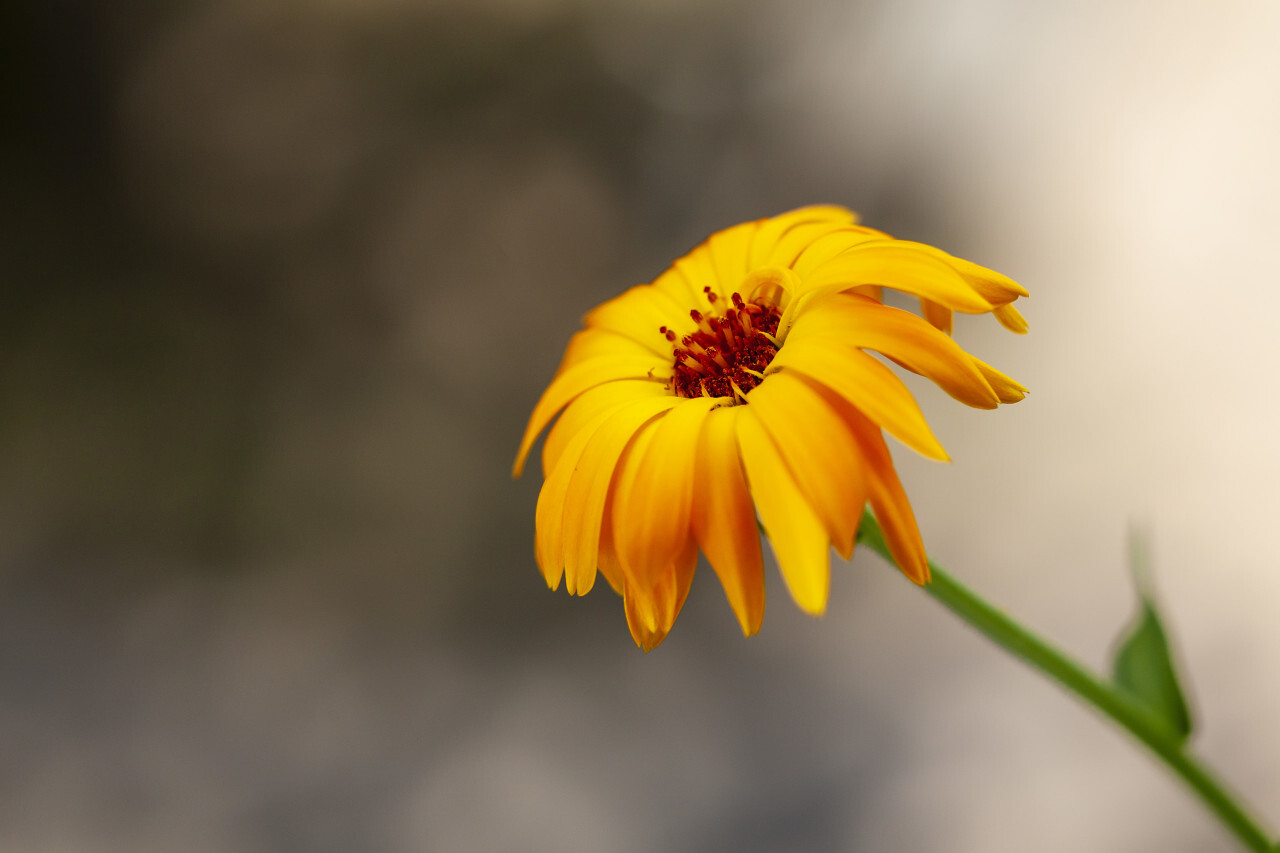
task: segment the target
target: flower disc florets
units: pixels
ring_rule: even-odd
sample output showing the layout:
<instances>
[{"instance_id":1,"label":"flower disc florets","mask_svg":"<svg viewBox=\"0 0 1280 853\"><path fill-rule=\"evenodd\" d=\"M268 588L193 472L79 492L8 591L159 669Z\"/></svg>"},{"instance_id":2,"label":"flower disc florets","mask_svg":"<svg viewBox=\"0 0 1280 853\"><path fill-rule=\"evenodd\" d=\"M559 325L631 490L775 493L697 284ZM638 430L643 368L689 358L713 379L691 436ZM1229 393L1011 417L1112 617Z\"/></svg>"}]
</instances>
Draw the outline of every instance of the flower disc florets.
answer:
<instances>
[{"instance_id":1,"label":"flower disc florets","mask_svg":"<svg viewBox=\"0 0 1280 853\"><path fill-rule=\"evenodd\" d=\"M679 343L673 348L674 368L672 387L676 395L685 398L710 397L727 397L745 400L745 395L763 380L764 372L778 351L777 331L781 314L777 307L759 302L746 303L739 292L731 295L732 305L720 315L706 314L696 309L690 311L691 318L697 325L696 331L679 339ZM708 286L703 289L714 312L719 296ZM676 333L664 326L659 329L673 344L677 341Z\"/></svg>"}]
</instances>

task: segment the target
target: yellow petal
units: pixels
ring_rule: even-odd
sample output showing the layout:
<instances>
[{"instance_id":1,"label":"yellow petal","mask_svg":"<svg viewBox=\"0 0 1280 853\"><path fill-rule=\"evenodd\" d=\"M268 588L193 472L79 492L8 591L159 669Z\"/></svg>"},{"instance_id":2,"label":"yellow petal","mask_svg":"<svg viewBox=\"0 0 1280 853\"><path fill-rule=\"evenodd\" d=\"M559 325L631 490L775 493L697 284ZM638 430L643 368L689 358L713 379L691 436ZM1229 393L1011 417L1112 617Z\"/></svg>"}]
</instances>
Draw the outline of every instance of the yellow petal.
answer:
<instances>
[{"instance_id":1,"label":"yellow petal","mask_svg":"<svg viewBox=\"0 0 1280 853\"><path fill-rule=\"evenodd\" d=\"M584 449L595 433L611 416L611 410L605 410L592 417L569 441L557 464L545 479L538 498L535 517L535 558L549 586L552 590L558 587L564 566L564 548L563 523L565 500L570 483Z\"/></svg>"},{"instance_id":2,"label":"yellow petal","mask_svg":"<svg viewBox=\"0 0 1280 853\"><path fill-rule=\"evenodd\" d=\"M635 641L646 653L661 643L669 632L687 597L697 562L697 548L691 536L681 554L662 574L657 584L646 590L639 590L629 585L624 586L624 606L629 628Z\"/></svg>"},{"instance_id":3,"label":"yellow petal","mask_svg":"<svg viewBox=\"0 0 1280 853\"><path fill-rule=\"evenodd\" d=\"M792 267L799 276L806 276L829 261L847 251L870 241L885 241L893 239L883 232L865 226L847 225L815 240L794 260Z\"/></svg>"},{"instance_id":4,"label":"yellow petal","mask_svg":"<svg viewBox=\"0 0 1280 853\"><path fill-rule=\"evenodd\" d=\"M652 582L652 575L647 573L645 582L638 584L632 575L634 559L629 555L624 558L623 549L636 538L628 528L637 521L628 514L630 507L629 493L638 477L649 446L654 437L654 423L648 423L638 430L618 460L612 479L608 484L608 502L612 512L609 521L611 531L613 552L617 559L625 586L645 590ZM657 570L663 570L666 566L659 566Z\"/></svg>"},{"instance_id":5,"label":"yellow petal","mask_svg":"<svg viewBox=\"0 0 1280 853\"><path fill-rule=\"evenodd\" d=\"M793 300L793 295L798 292L799 283L793 273L785 267L763 267L752 270L742 281L739 292L746 300L773 305L789 305Z\"/></svg>"},{"instance_id":6,"label":"yellow petal","mask_svg":"<svg viewBox=\"0 0 1280 853\"><path fill-rule=\"evenodd\" d=\"M772 250L761 265L771 265L791 268L805 251L818 240L837 230L846 230L847 226L839 222L826 221L795 224L780 236Z\"/></svg>"},{"instance_id":7,"label":"yellow petal","mask_svg":"<svg viewBox=\"0 0 1280 853\"><path fill-rule=\"evenodd\" d=\"M931 300L920 298L922 316L932 326L946 334L951 335L953 327L953 311Z\"/></svg>"},{"instance_id":8,"label":"yellow petal","mask_svg":"<svg viewBox=\"0 0 1280 853\"><path fill-rule=\"evenodd\" d=\"M918 585L928 583L930 575L927 558L912 508L894 468L891 456L879 429L851 405L842 411L860 444L869 464L870 504L896 563L906 576Z\"/></svg>"},{"instance_id":9,"label":"yellow petal","mask_svg":"<svg viewBox=\"0 0 1280 853\"><path fill-rule=\"evenodd\" d=\"M675 330L678 336L692 332L695 326L689 313L691 306L679 303L663 291L648 285L639 285L600 305L585 315L584 322L590 328L610 331L640 343L662 360L670 360L672 352L671 344L659 330L664 327Z\"/></svg>"},{"instance_id":10,"label":"yellow petal","mask_svg":"<svg viewBox=\"0 0 1280 853\"><path fill-rule=\"evenodd\" d=\"M748 404L737 417L738 442L750 490L789 591L798 606L809 614L820 615L825 611L829 593L830 574L829 557L829 539L821 521L800 490L774 444Z\"/></svg>"},{"instance_id":11,"label":"yellow petal","mask_svg":"<svg viewBox=\"0 0 1280 853\"><path fill-rule=\"evenodd\" d=\"M633 356L643 358L654 358L653 350L639 342L613 332L601 329L584 329L574 334L570 339L555 375L559 375L578 363L605 356Z\"/></svg>"},{"instance_id":12,"label":"yellow petal","mask_svg":"<svg viewBox=\"0 0 1280 853\"><path fill-rule=\"evenodd\" d=\"M974 357L973 362L982 373L999 398L1001 403L1009 404L1021 401L1028 392L1026 388L1008 376Z\"/></svg>"},{"instance_id":13,"label":"yellow petal","mask_svg":"<svg viewBox=\"0 0 1280 853\"><path fill-rule=\"evenodd\" d=\"M587 423L599 414L623 404L642 399L656 397L674 398L670 391L661 383L648 380L617 380L594 387L581 394L565 408L548 433L543 446L542 459L544 476L548 475L554 468L572 437Z\"/></svg>"},{"instance_id":14,"label":"yellow petal","mask_svg":"<svg viewBox=\"0 0 1280 853\"><path fill-rule=\"evenodd\" d=\"M614 544L612 528L612 490L611 490L601 514L601 523L598 558L599 562L598 569L599 573L604 576L613 590L619 595L623 595L625 582Z\"/></svg>"},{"instance_id":15,"label":"yellow petal","mask_svg":"<svg viewBox=\"0 0 1280 853\"><path fill-rule=\"evenodd\" d=\"M748 404L772 439L809 504L820 518L836 550L847 558L851 554L859 520L866 500L865 465L855 441L844 422L823 399L820 393L798 374L782 371L772 374L748 394Z\"/></svg>"},{"instance_id":16,"label":"yellow petal","mask_svg":"<svg viewBox=\"0 0 1280 853\"><path fill-rule=\"evenodd\" d=\"M835 391L875 422L905 444L928 458L947 461L947 454L934 436L908 389L891 369L866 352L821 338L788 339L765 373L771 374L779 369L792 369Z\"/></svg>"},{"instance_id":17,"label":"yellow petal","mask_svg":"<svg viewBox=\"0 0 1280 853\"><path fill-rule=\"evenodd\" d=\"M630 632L636 645L647 653L661 643L668 632L659 627L660 618L657 612L660 606L654 599L654 592L640 593L624 583L624 610Z\"/></svg>"},{"instance_id":18,"label":"yellow petal","mask_svg":"<svg viewBox=\"0 0 1280 853\"><path fill-rule=\"evenodd\" d=\"M759 630L764 612L765 590L760 536L754 509L740 459L736 434L736 415L745 407L735 406L717 409L708 413L700 436L695 467L694 494L691 515L692 528L699 544L709 563L719 578L745 636L751 636Z\"/></svg>"},{"instance_id":19,"label":"yellow petal","mask_svg":"<svg viewBox=\"0 0 1280 853\"><path fill-rule=\"evenodd\" d=\"M755 221L745 223L717 232L710 237L706 243L716 275L717 281L710 283L720 297L728 299L732 293L738 290L741 282L749 270L747 266L750 254L751 243L760 225Z\"/></svg>"},{"instance_id":20,"label":"yellow petal","mask_svg":"<svg viewBox=\"0 0 1280 853\"><path fill-rule=\"evenodd\" d=\"M998 305L1009 303L1020 297L1029 297L1028 291L1012 279L995 271L966 260L935 249L938 254L944 255L948 263L981 295L993 304Z\"/></svg>"},{"instance_id":21,"label":"yellow petal","mask_svg":"<svg viewBox=\"0 0 1280 853\"><path fill-rule=\"evenodd\" d=\"M667 295L675 303L690 307L699 307L706 303L705 295L700 289L695 292L682 274L673 267L667 269L652 282L653 287Z\"/></svg>"},{"instance_id":22,"label":"yellow petal","mask_svg":"<svg viewBox=\"0 0 1280 853\"><path fill-rule=\"evenodd\" d=\"M520 477L528 453L537 437L558 412L586 390L610 381L622 379L646 379L660 374L656 371L670 371L669 365L660 364L653 357L629 353L616 355L603 355L576 363L554 378L536 405L523 437L512 472L514 477Z\"/></svg>"},{"instance_id":23,"label":"yellow petal","mask_svg":"<svg viewBox=\"0 0 1280 853\"><path fill-rule=\"evenodd\" d=\"M842 282L826 284L816 288L798 279L792 289L796 298L788 300L780 317L776 337L780 344L785 342L796 319L810 310L810 306L836 296L845 294L862 296L877 301L881 300L881 287L877 285L860 285L851 287Z\"/></svg>"},{"instance_id":24,"label":"yellow petal","mask_svg":"<svg viewBox=\"0 0 1280 853\"><path fill-rule=\"evenodd\" d=\"M1000 400L970 356L951 338L914 314L855 296L839 294L814 303L795 320L789 339L790 345L813 338L880 352L913 371L929 378L955 399L977 408L995 408Z\"/></svg>"},{"instance_id":25,"label":"yellow petal","mask_svg":"<svg viewBox=\"0 0 1280 853\"><path fill-rule=\"evenodd\" d=\"M659 572L664 571L684 546L690 535L690 508L693 495L693 478L700 432L711 409L727 401L719 398L683 399L649 429L643 454L638 444L629 456L627 464L619 469L613 516L615 543L624 574L628 581L642 588L655 583Z\"/></svg>"},{"instance_id":26,"label":"yellow petal","mask_svg":"<svg viewBox=\"0 0 1280 853\"><path fill-rule=\"evenodd\" d=\"M1025 334L1028 330L1028 325L1026 321L1012 304L999 306L995 309L994 313L998 321L1007 329L1017 334Z\"/></svg>"},{"instance_id":27,"label":"yellow petal","mask_svg":"<svg viewBox=\"0 0 1280 853\"><path fill-rule=\"evenodd\" d=\"M952 310L967 313L984 313L992 311L994 306L980 295L947 263L928 252L919 250L901 241L869 241L831 259L804 277L806 289L838 284L855 285L878 284L932 300Z\"/></svg>"},{"instance_id":28,"label":"yellow petal","mask_svg":"<svg viewBox=\"0 0 1280 853\"><path fill-rule=\"evenodd\" d=\"M821 203L803 206L773 217L773 219L803 221L819 219L835 221L851 225L858 225L860 218L857 212L843 205Z\"/></svg>"},{"instance_id":29,"label":"yellow petal","mask_svg":"<svg viewBox=\"0 0 1280 853\"><path fill-rule=\"evenodd\" d=\"M845 208L837 206L811 206L770 218L762 222L752 244L749 262L751 268L762 266L787 265L794 259L797 250L790 248L779 250L780 242L797 227L818 225L822 227L819 233L846 226L856 221L856 215Z\"/></svg>"},{"instance_id":30,"label":"yellow petal","mask_svg":"<svg viewBox=\"0 0 1280 853\"><path fill-rule=\"evenodd\" d=\"M721 295L719 282L707 244L704 242L689 253L676 261L672 267L685 281L697 300L706 300L704 288L710 286L714 292ZM701 310L706 301L701 301L689 307ZM688 317L688 307L683 315Z\"/></svg>"},{"instance_id":31,"label":"yellow petal","mask_svg":"<svg viewBox=\"0 0 1280 853\"><path fill-rule=\"evenodd\" d=\"M671 396L645 398L624 404L599 425L582 451L566 488L562 524L564 542L563 551L566 587L570 594L585 594L593 586L598 565L599 542L604 508L610 485L621 456L634 437L643 432L646 424L686 401Z\"/></svg>"}]
</instances>

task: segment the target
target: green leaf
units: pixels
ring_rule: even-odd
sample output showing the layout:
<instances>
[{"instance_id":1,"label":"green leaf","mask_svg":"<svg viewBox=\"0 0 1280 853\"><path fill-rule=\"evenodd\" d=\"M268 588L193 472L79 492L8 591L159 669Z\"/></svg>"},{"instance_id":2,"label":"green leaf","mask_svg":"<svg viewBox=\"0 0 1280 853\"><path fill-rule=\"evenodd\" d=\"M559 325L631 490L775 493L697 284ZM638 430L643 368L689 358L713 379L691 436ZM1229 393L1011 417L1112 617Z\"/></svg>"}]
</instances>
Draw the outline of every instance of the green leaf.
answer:
<instances>
[{"instance_id":1,"label":"green leaf","mask_svg":"<svg viewBox=\"0 0 1280 853\"><path fill-rule=\"evenodd\" d=\"M1146 708L1153 716L1167 727L1169 734L1179 742L1185 741L1192 730L1192 722L1172 658L1166 633L1162 625L1150 588L1145 561L1145 549L1139 535L1131 530L1131 567L1140 601L1140 610L1133 624L1119 644L1113 658L1113 678L1118 687Z\"/></svg>"}]
</instances>

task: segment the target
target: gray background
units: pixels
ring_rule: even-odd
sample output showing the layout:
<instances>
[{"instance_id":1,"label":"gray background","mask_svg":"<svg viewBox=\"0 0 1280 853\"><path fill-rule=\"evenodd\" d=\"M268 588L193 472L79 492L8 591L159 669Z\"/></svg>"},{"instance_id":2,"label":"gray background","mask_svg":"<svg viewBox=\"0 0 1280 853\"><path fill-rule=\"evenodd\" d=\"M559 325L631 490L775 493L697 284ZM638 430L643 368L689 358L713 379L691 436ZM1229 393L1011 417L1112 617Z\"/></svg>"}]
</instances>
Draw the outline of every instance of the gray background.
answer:
<instances>
[{"instance_id":1,"label":"gray background","mask_svg":"<svg viewBox=\"0 0 1280 853\"><path fill-rule=\"evenodd\" d=\"M1172 778L1111 728L979 639L869 554L835 565L829 616L813 621L794 610L772 568L764 631L743 641L712 573L704 570L670 639L647 657L632 646L617 599L604 586L582 600L546 591L531 556L538 477L507 476L524 421L585 309L656 273L714 229L815 201L851 205L872 225L989 265L1026 284L1031 335L1018 339L987 318L960 321L958 340L1033 389L1026 402L994 412L969 411L918 382L918 399L955 462L943 466L894 450L932 555L961 577L1096 667L1134 606L1124 564L1127 526L1149 530L1161 596L1194 688L1198 750L1280 827L1280 556L1275 553L1280 295L1274 254L1280 227L1280 6L1272 2L649 2L328 0L324 2L10 3L5 12L0 234L0 849L7 851L1104 851L1225 849L1228 839Z\"/></svg>"}]
</instances>

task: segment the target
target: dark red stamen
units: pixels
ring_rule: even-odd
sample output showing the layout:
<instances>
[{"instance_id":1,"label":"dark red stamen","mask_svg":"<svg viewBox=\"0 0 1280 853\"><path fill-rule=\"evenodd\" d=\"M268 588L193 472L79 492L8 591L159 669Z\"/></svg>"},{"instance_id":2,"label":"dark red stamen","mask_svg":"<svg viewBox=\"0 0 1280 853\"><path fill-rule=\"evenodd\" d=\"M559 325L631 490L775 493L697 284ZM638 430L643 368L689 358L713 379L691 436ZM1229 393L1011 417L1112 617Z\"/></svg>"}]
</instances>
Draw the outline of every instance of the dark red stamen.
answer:
<instances>
[{"instance_id":1,"label":"dark red stamen","mask_svg":"<svg viewBox=\"0 0 1280 853\"><path fill-rule=\"evenodd\" d=\"M695 308L689 315L699 327L696 331L681 338L679 344L673 348L674 362L673 389L678 396L692 398L701 396L730 397L744 395L762 381L762 374L778 351L774 341L780 318L780 310L773 306L745 302L736 291L731 297L732 306L719 316L705 316ZM676 334L664 326L659 331L670 341L675 342ZM708 286L703 290L712 304L718 296Z\"/></svg>"}]
</instances>

